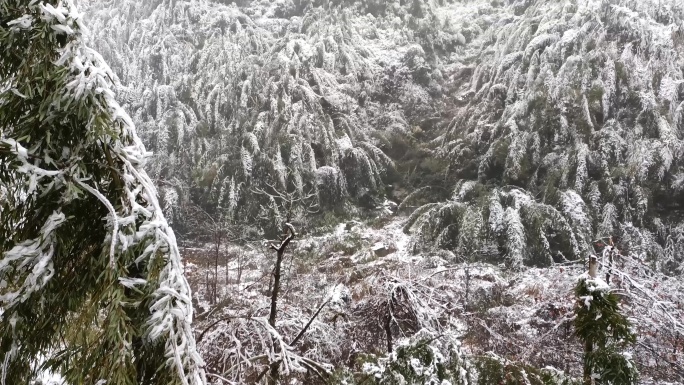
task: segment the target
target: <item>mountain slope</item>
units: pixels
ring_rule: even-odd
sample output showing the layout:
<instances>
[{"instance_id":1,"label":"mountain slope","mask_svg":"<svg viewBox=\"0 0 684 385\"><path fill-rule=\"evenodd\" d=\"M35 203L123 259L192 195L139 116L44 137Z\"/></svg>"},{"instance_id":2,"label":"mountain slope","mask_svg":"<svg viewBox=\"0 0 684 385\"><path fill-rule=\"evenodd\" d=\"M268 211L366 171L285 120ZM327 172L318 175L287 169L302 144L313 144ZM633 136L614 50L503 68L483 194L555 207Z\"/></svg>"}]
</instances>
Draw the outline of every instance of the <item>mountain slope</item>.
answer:
<instances>
[{"instance_id":1,"label":"mountain slope","mask_svg":"<svg viewBox=\"0 0 684 385\"><path fill-rule=\"evenodd\" d=\"M682 29L684 6L671 2L598 1L566 3L536 1L509 7L511 12L483 35L486 45L469 69L471 74L460 89L465 104L437 142L438 153L451 161L452 172L459 179L450 201L427 210L420 226L427 238L458 249L460 232L496 243L511 265L526 263L542 265L586 256L592 239L617 236L623 246L671 272L681 268L682 215L682 140L684 44ZM481 223L474 227L469 220L452 227L467 215Z\"/></svg>"},{"instance_id":2,"label":"mountain slope","mask_svg":"<svg viewBox=\"0 0 684 385\"><path fill-rule=\"evenodd\" d=\"M201 204L229 209L230 215L256 219L273 205L266 196L255 196L254 189L294 193L299 198L315 191L321 207L330 209L346 198L384 195L385 184L394 177L394 163L381 148L388 146L384 133L409 131L407 121L436 112L431 95L441 93L425 60L426 52L416 43L437 38L444 47L458 44L462 36L452 31L433 30L432 6L418 6L417 17L409 14L410 6L378 5L377 15L360 16L371 5L317 7L289 2L250 2L242 8L202 2L163 2L156 4L133 2L113 5L99 2L91 4L92 40L121 77L132 114L157 158L150 170L160 181L181 190L191 185L191 191L180 191ZM405 29L398 17L408 20L411 26Z\"/></svg>"},{"instance_id":3,"label":"mountain slope","mask_svg":"<svg viewBox=\"0 0 684 385\"><path fill-rule=\"evenodd\" d=\"M675 1L635 0L541 1L358 0L194 1L157 0L122 2L85 1L93 42L125 85L118 91L154 158L148 169L162 191L166 209L179 233L200 226L189 206L201 206L212 221L212 267L189 268L200 301L212 297L209 277L227 276L219 304L210 305L199 321L202 331L228 316L242 319L211 330L201 345L212 373L222 373L238 382L258 375L265 363L251 367L249 361L275 349L269 337L292 342L330 288L335 305L321 314L329 323L316 320L300 346L291 348L294 365L289 378L313 382L301 372L311 360L359 375L358 360L375 359L370 372L381 373L391 360L392 332L410 346L421 338L420 326L447 337L431 354L448 352L474 383L487 384L486 368L467 366L485 362L516 378L550 365L553 373L579 377L582 351L571 330L573 300L569 294L589 255L600 254L613 241L621 254L614 262L602 257L602 275L609 274L637 334L637 345L631 349L645 384L681 381L681 279L684 257L684 163L684 4ZM339 222L344 216L378 216L377 206L386 198L398 201L398 217L380 231L358 226L293 242L283 320L274 330L264 326L271 288L272 255L231 246L231 271L218 268L224 222L236 225L235 238L273 238L288 220L303 232ZM395 295L409 301L402 319L384 329ZM343 305L335 282L343 282L353 297ZM386 259L373 254L374 242L385 242Z\"/></svg>"},{"instance_id":4,"label":"mountain slope","mask_svg":"<svg viewBox=\"0 0 684 385\"><path fill-rule=\"evenodd\" d=\"M680 268L684 230L679 213L684 177L682 170L682 5L664 2L604 1L560 3L540 1L490 2L381 2L245 1L236 6L207 2L88 3L94 41L121 77L130 110L156 158L150 169L171 200L188 198L212 210L222 207L227 216L249 222L266 232L274 221L306 221L308 205L330 211L348 199L358 203L389 195L401 199L414 188L431 187L411 196L418 202L445 202L421 209L413 227L428 248L434 245L487 260L506 261L510 266L541 265L584 257L593 238L615 236L627 247L672 273ZM283 192L304 202L289 210L279 197ZM463 243L465 239L478 239L478 247Z\"/></svg>"}]
</instances>

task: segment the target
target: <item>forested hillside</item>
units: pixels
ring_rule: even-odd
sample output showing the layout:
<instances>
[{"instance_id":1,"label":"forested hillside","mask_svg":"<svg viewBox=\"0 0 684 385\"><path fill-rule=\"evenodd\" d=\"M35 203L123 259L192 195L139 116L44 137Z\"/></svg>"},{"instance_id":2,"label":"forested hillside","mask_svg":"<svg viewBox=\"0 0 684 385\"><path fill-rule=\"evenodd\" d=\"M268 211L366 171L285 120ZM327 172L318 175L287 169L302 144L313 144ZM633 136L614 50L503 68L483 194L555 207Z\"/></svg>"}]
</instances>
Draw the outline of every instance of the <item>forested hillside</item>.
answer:
<instances>
[{"instance_id":1,"label":"forested hillside","mask_svg":"<svg viewBox=\"0 0 684 385\"><path fill-rule=\"evenodd\" d=\"M160 207L184 246L180 251L193 297L195 335L209 383L368 384L684 384L684 2L671 0L151 0L77 0L88 30L84 36L117 76L112 81L117 100L127 112L150 156L144 167L160 194Z\"/></svg>"},{"instance_id":2,"label":"forested hillside","mask_svg":"<svg viewBox=\"0 0 684 385\"><path fill-rule=\"evenodd\" d=\"M427 203L414 213L410 226L428 248L435 246L511 265L544 265L585 257L594 238L616 236L625 247L669 272L680 271L684 230L679 212L684 182L681 136L684 92L682 66L684 6L676 2L602 1L575 2L495 1L356 1L318 2L302 1L244 1L227 5L216 2L95 2L88 8L93 42L119 76L124 87L119 91L155 159L149 170L163 189L170 215L177 221L179 202L189 200L211 212L221 209L225 218L254 224L257 230L281 229L283 220L302 221L308 206L327 212L341 206L373 208L386 197L399 202L408 209ZM278 197L285 194L298 201L291 207Z\"/></svg>"}]
</instances>

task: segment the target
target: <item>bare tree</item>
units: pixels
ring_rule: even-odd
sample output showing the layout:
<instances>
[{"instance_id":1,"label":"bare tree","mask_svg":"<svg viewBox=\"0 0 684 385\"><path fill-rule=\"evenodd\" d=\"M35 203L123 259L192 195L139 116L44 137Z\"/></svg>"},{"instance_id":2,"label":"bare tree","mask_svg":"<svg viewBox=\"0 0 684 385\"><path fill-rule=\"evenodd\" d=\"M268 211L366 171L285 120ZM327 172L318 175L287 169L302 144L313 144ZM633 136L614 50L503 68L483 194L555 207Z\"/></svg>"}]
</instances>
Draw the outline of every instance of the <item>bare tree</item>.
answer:
<instances>
[{"instance_id":1,"label":"bare tree","mask_svg":"<svg viewBox=\"0 0 684 385\"><path fill-rule=\"evenodd\" d=\"M207 239L211 242L213 250L213 265L214 273L212 278L212 282L207 281L207 286L211 304L215 304L218 300L218 266L221 253L221 249L225 244L239 240L235 226L230 223L228 216L222 208L217 208L217 213L213 215L209 213L201 207L189 201L184 207L184 213L188 225L189 231L184 234L187 238L202 239Z\"/></svg>"},{"instance_id":2,"label":"bare tree","mask_svg":"<svg viewBox=\"0 0 684 385\"><path fill-rule=\"evenodd\" d=\"M304 218L319 211L318 192L313 188L306 191L300 191L297 189L284 189L268 182L265 182L266 188L255 187L251 191L257 195L265 198L270 202L274 203L279 213L283 216L282 221L290 224L300 218ZM269 220L272 218L260 218L265 220Z\"/></svg>"},{"instance_id":3,"label":"bare tree","mask_svg":"<svg viewBox=\"0 0 684 385\"><path fill-rule=\"evenodd\" d=\"M284 237L279 245L271 244L270 248L276 251L276 260L273 272L274 283L271 295L271 302L268 323L275 328L277 313L277 302L280 289L281 271L282 263L286 247L296 235L295 229L290 223L286 223L286 231ZM276 361L270 365L270 371L269 384L276 384L279 377L279 369L280 363ZM279 353L277 346L274 341L274 347L276 347L276 353Z\"/></svg>"}]
</instances>

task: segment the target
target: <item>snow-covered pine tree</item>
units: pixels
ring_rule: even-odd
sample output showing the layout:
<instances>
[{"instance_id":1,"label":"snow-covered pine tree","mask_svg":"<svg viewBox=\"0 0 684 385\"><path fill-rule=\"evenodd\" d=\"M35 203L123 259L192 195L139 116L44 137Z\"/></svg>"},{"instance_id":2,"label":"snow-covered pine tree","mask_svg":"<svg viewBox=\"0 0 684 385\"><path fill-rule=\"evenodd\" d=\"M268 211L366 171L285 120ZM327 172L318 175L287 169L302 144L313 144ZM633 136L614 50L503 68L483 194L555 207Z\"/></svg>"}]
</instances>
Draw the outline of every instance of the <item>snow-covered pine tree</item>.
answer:
<instances>
[{"instance_id":1,"label":"snow-covered pine tree","mask_svg":"<svg viewBox=\"0 0 684 385\"><path fill-rule=\"evenodd\" d=\"M82 19L71 0L32 1L0 0L0 119L0 250L0 384L27 383L45 369L60 373L68 384L171 384L198 385L206 382L191 328L192 308L189 287L184 277L175 238L162 213L153 184L142 168L147 154L128 115L118 105L111 90L116 80L100 55L84 44Z\"/></svg>"},{"instance_id":2,"label":"snow-covered pine tree","mask_svg":"<svg viewBox=\"0 0 684 385\"><path fill-rule=\"evenodd\" d=\"M624 350L636 341L636 337L630 329L630 322L620 311L617 295L613 293L605 282L596 276L596 267L598 263L596 257L592 256L590 262L590 272L581 276L575 288L575 293L577 300L575 307L575 333L585 344L583 363L584 384L589 385L594 384L631 385L638 383L638 373L630 354Z\"/></svg>"}]
</instances>

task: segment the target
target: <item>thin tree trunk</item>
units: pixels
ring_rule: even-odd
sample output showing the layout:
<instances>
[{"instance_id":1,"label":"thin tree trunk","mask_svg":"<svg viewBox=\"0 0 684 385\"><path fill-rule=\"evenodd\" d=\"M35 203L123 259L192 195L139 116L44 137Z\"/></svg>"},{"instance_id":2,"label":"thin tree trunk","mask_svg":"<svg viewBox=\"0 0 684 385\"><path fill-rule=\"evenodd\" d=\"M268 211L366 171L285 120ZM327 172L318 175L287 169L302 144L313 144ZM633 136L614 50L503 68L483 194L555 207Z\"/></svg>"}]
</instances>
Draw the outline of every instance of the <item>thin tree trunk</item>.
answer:
<instances>
[{"instance_id":1,"label":"thin tree trunk","mask_svg":"<svg viewBox=\"0 0 684 385\"><path fill-rule=\"evenodd\" d=\"M466 266L465 271L465 298L464 309L466 312L469 311L469 302L470 282L470 266L469 262Z\"/></svg>"},{"instance_id":2,"label":"thin tree trunk","mask_svg":"<svg viewBox=\"0 0 684 385\"><path fill-rule=\"evenodd\" d=\"M277 250L277 257L273 276L274 280L271 296L271 304L268 322L273 328L275 326L277 315L277 302L280 289L281 270L281 266L284 253L284 247L282 247ZM270 366L269 384L277 384L279 375L279 362L273 362ZM279 353L278 345L274 342L274 352Z\"/></svg>"},{"instance_id":3,"label":"thin tree trunk","mask_svg":"<svg viewBox=\"0 0 684 385\"><path fill-rule=\"evenodd\" d=\"M279 378L279 367L280 363L281 362L277 361L270 364L269 375L268 381L269 385L274 385L278 384Z\"/></svg>"},{"instance_id":4,"label":"thin tree trunk","mask_svg":"<svg viewBox=\"0 0 684 385\"><path fill-rule=\"evenodd\" d=\"M273 286L271 296L271 303L268 323L272 326L275 326L275 323L277 315L277 305L278 295L280 290L281 270L281 266L284 253L284 250L278 250L276 262L273 277L274 275L274 279Z\"/></svg>"},{"instance_id":5,"label":"thin tree trunk","mask_svg":"<svg viewBox=\"0 0 684 385\"><path fill-rule=\"evenodd\" d=\"M593 345L590 339L585 342L584 368L583 374L584 380L584 385L592 385L593 383L591 366L589 364L589 357L593 351Z\"/></svg>"},{"instance_id":6,"label":"thin tree trunk","mask_svg":"<svg viewBox=\"0 0 684 385\"><path fill-rule=\"evenodd\" d=\"M241 282L241 278L243 271L243 253L242 251L238 251L237 258L238 258L237 263L238 264L237 269L238 269L237 274L237 280L238 288L240 288Z\"/></svg>"},{"instance_id":7,"label":"thin tree trunk","mask_svg":"<svg viewBox=\"0 0 684 385\"><path fill-rule=\"evenodd\" d=\"M564 356L565 366L565 375L568 376L570 372L570 351L569 344L564 344L565 348L564 347L564 352L565 358ZM565 333L565 340L567 341L569 340L570 330L570 322L566 322Z\"/></svg>"},{"instance_id":8,"label":"thin tree trunk","mask_svg":"<svg viewBox=\"0 0 684 385\"><path fill-rule=\"evenodd\" d=\"M295 338L288 344L293 347L303 336L313 322L318 316L322 310L330 301L329 299L323 302L318 308L314 314L309 320L306 325L302 328ZM278 360L260 373L255 382L258 383L269 370L270 372L273 368L277 368L282 360ZM199 336L201 337L204 332Z\"/></svg>"},{"instance_id":9,"label":"thin tree trunk","mask_svg":"<svg viewBox=\"0 0 684 385\"><path fill-rule=\"evenodd\" d=\"M208 299L210 302L212 297L213 299L212 293L211 280L210 282L209 276L209 272L207 269L205 277L206 283L207 296L209 297Z\"/></svg>"},{"instance_id":10,"label":"thin tree trunk","mask_svg":"<svg viewBox=\"0 0 684 385\"><path fill-rule=\"evenodd\" d=\"M226 253L225 262L225 285L227 286L229 283L229 267L230 257L229 253Z\"/></svg>"},{"instance_id":11,"label":"thin tree trunk","mask_svg":"<svg viewBox=\"0 0 684 385\"><path fill-rule=\"evenodd\" d=\"M216 234L215 239L216 246L215 253L215 266L213 288L213 295L212 299L214 305L218 300L217 297L218 273L218 268L220 251L221 241L221 236L220 231Z\"/></svg>"},{"instance_id":12,"label":"thin tree trunk","mask_svg":"<svg viewBox=\"0 0 684 385\"><path fill-rule=\"evenodd\" d=\"M610 251L608 251L608 266L606 266L606 283L610 285L610 272L613 267L613 255L615 252L615 246L613 246L613 239L611 236L610 241Z\"/></svg>"},{"instance_id":13,"label":"thin tree trunk","mask_svg":"<svg viewBox=\"0 0 684 385\"><path fill-rule=\"evenodd\" d=\"M391 353L393 349L393 345L391 329L391 315L389 314L386 316L384 328L385 330L387 342L387 347L388 353Z\"/></svg>"},{"instance_id":14,"label":"thin tree trunk","mask_svg":"<svg viewBox=\"0 0 684 385\"><path fill-rule=\"evenodd\" d=\"M673 354L676 354L677 352L677 348L679 344L679 334L676 330L675 332L675 341L673 345Z\"/></svg>"},{"instance_id":15,"label":"thin tree trunk","mask_svg":"<svg viewBox=\"0 0 684 385\"><path fill-rule=\"evenodd\" d=\"M280 291L281 281L282 260L287 246L295 235L295 231L293 227L288 224L288 231L289 233L279 246L271 245L271 248L277 252L277 256L273 276L273 285L271 295L271 303L268 322L271 326L275 328L277 316L277 306L278 296ZM271 385L277 384L279 379L279 371L280 361L277 361L270 364L270 372L268 382ZM273 344L275 354L280 353L278 345L274 339Z\"/></svg>"},{"instance_id":16,"label":"thin tree trunk","mask_svg":"<svg viewBox=\"0 0 684 385\"><path fill-rule=\"evenodd\" d=\"M389 311L386 317L384 327L386 335L387 341L387 347L388 353L392 353L393 349L393 341L391 329L392 315L394 311L394 294L392 294L390 301Z\"/></svg>"}]
</instances>

